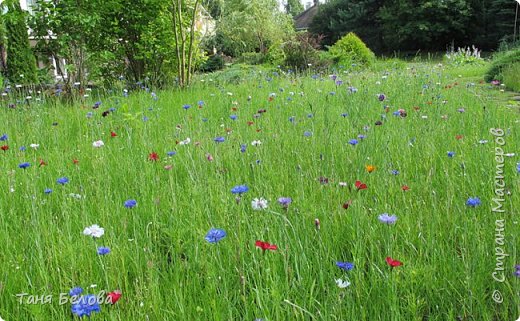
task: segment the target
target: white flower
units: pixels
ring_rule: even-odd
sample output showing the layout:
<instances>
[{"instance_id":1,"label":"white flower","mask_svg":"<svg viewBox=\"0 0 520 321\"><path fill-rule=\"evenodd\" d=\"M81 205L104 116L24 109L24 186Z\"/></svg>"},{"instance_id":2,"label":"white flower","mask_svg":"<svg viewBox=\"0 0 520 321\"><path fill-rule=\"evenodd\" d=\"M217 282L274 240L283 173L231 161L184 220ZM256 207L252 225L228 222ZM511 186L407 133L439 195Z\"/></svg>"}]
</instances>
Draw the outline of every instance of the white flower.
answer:
<instances>
[{"instance_id":1,"label":"white flower","mask_svg":"<svg viewBox=\"0 0 520 321\"><path fill-rule=\"evenodd\" d=\"M93 147L98 148L102 147L103 145L104 147L104 142L101 140L97 140L99 141L94 141L93 143Z\"/></svg>"},{"instance_id":2,"label":"white flower","mask_svg":"<svg viewBox=\"0 0 520 321\"><path fill-rule=\"evenodd\" d=\"M104 235L104 228L103 228L96 224L93 225L85 228L83 232L84 235L98 238Z\"/></svg>"},{"instance_id":3,"label":"white flower","mask_svg":"<svg viewBox=\"0 0 520 321\"><path fill-rule=\"evenodd\" d=\"M4 321L6 320L2 319L1 315L0 317L0 321Z\"/></svg>"},{"instance_id":4,"label":"white flower","mask_svg":"<svg viewBox=\"0 0 520 321\"><path fill-rule=\"evenodd\" d=\"M424 115L420 117L423 119L427 119L429 117L425 115Z\"/></svg>"},{"instance_id":5,"label":"white flower","mask_svg":"<svg viewBox=\"0 0 520 321\"><path fill-rule=\"evenodd\" d=\"M259 198L254 198L251 203L253 210L260 210L267 209L268 205L268 201L263 198L257 199Z\"/></svg>"},{"instance_id":6,"label":"white flower","mask_svg":"<svg viewBox=\"0 0 520 321\"><path fill-rule=\"evenodd\" d=\"M68 196L75 199L82 199L83 197L82 195L73 193L70 193Z\"/></svg>"},{"instance_id":7,"label":"white flower","mask_svg":"<svg viewBox=\"0 0 520 321\"><path fill-rule=\"evenodd\" d=\"M255 140L251 142L251 145L256 146L258 146L262 144L260 140Z\"/></svg>"},{"instance_id":8,"label":"white flower","mask_svg":"<svg viewBox=\"0 0 520 321\"><path fill-rule=\"evenodd\" d=\"M33 149L38 149L40 145L38 144L33 144L35 143L28 145Z\"/></svg>"},{"instance_id":9,"label":"white flower","mask_svg":"<svg viewBox=\"0 0 520 321\"><path fill-rule=\"evenodd\" d=\"M347 183L345 182L339 182L339 186L345 187L346 185L347 187Z\"/></svg>"},{"instance_id":10,"label":"white flower","mask_svg":"<svg viewBox=\"0 0 520 321\"><path fill-rule=\"evenodd\" d=\"M513 157L517 154L513 153L507 153L505 154L504 155L504 156L509 157Z\"/></svg>"},{"instance_id":11,"label":"white flower","mask_svg":"<svg viewBox=\"0 0 520 321\"><path fill-rule=\"evenodd\" d=\"M192 140L188 137L189 138L185 138L187 139L180 142L179 141L179 145L186 145L190 143L191 141Z\"/></svg>"},{"instance_id":12,"label":"white flower","mask_svg":"<svg viewBox=\"0 0 520 321\"><path fill-rule=\"evenodd\" d=\"M488 140L480 140L479 142L480 144L484 144L488 143Z\"/></svg>"},{"instance_id":13,"label":"white flower","mask_svg":"<svg viewBox=\"0 0 520 321\"><path fill-rule=\"evenodd\" d=\"M344 289L342 288L347 288L351 284L348 280L336 279L335 281L338 287Z\"/></svg>"}]
</instances>

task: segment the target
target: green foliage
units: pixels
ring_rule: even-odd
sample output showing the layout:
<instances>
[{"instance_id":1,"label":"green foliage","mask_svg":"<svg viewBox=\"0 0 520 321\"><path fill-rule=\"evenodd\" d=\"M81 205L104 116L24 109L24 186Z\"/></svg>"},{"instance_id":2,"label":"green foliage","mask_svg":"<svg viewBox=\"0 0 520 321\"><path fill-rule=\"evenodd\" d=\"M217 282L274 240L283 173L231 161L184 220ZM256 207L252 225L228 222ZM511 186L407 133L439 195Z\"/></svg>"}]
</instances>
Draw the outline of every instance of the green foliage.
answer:
<instances>
[{"instance_id":1,"label":"green foliage","mask_svg":"<svg viewBox=\"0 0 520 321\"><path fill-rule=\"evenodd\" d=\"M498 80L503 81L503 72L511 66L520 62L520 49L516 49L508 52L498 54L493 60L491 65L485 75L484 79L487 81Z\"/></svg>"},{"instance_id":2,"label":"green foliage","mask_svg":"<svg viewBox=\"0 0 520 321\"><path fill-rule=\"evenodd\" d=\"M237 59L239 64L240 63L250 65L258 65L263 63L264 61L264 54L259 52L245 52L247 53L242 53L240 57Z\"/></svg>"},{"instance_id":3,"label":"green foliage","mask_svg":"<svg viewBox=\"0 0 520 321\"><path fill-rule=\"evenodd\" d=\"M244 0L226 0L222 9L222 17L217 25L218 49L231 56L238 57L243 53L248 52L258 52L265 53L272 44L283 42L290 38L294 31L292 20L290 16L279 11L277 2L274 0L258 0L254 1Z\"/></svg>"},{"instance_id":4,"label":"green foliage","mask_svg":"<svg viewBox=\"0 0 520 321\"><path fill-rule=\"evenodd\" d=\"M313 36L309 33L305 32L298 32L291 40L284 43L282 48L285 56L285 60L284 65L297 70L304 70L312 66L316 67L320 65L320 53L319 51L321 38Z\"/></svg>"},{"instance_id":5,"label":"green foliage","mask_svg":"<svg viewBox=\"0 0 520 321\"><path fill-rule=\"evenodd\" d=\"M297 16L299 14L304 11L304 7L302 3L298 0L286 0L285 9L287 14L291 15L293 17Z\"/></svg>"},{"instance_id":6,"label":"green foliage","mask_svg":"<svg viewBox=\"0 0 520 321\"><path fill-rule=\"evenodd\" d=\"M504 68L502 72L502 80L506 87L510 89L515 91L520 92L520 61L511 64Z\"/></svg>"},{"instance_id":7,"label":"green foliage","mask_svg":"<svg viewBox=\"0 0 520 321\"><path fill-rule=\"evenodd\" d=\"M5 28L7 36L7 50L6 75L12 83L23 84L32 84L37 82L37 75L36 60L29 43L29 39L27 31L26 14L21 8L19 2L12 1L7 4L8 11L5 15Z\"/></svg>"},{"instance_id":8,"label":"green foliage","mask_svg":"<svg viewBox=\"0 0 520 321\"><path fill-rule=\"evenodd\" d=\"M223 69L225 65L225 63L224 59L222 55L216 54L211 56L210 56L205 62L201 64L198 70L202 72L212 72Z\"/></svg>"},{"instance_id":9,"label":"green foliage","mask_svg":"<svg viewBox=\"0 0 520 321\"><path fill-rule=\"evenodd\" d=\"M346 35L329 48L329 53L337 63L345 66L349 66L353 64L360 64L366 66L371 65L375 60L375 55L364 43L357 35L351 32Z\"/></svg>"},{"instance_id":10,"label":"green foliage","mask_svg":"<svg viewBox=\"0 0 520 321\"><path fill-rule=\"evenodd\" d=\"M266 54L264 59L266 63L267 63L274 66L282 65L284 62L286 57L283 48L283 43L279 42L274 42L269 48Z\"/></svg>"},{"instance_id":11,"label":"green foliage","mask_svg":"<svg viewBox=\"0 0 520 321\"><path fill-rule=\"evenodd\" d=\"M484 62L480 55L481 51L474 46L470 47L462 48L459 47L456 52L452 46L445 56L448 63L456 65L479 64L485 63Z\"/></svg>"}]
</instances>

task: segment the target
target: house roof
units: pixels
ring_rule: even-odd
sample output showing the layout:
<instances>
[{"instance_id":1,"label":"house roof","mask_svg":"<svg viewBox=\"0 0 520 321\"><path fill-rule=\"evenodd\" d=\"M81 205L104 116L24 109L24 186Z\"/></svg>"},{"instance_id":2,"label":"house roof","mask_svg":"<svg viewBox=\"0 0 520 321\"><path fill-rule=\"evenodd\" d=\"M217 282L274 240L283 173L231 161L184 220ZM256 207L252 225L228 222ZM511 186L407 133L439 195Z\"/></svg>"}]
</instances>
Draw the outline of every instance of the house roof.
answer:
<instances>
[{"instance_id":1,"label":"house roof","mask_svg":"<svg viewBox=\"0 0 520 321\"><path fill-rule=\"evenodd\" d=\"M318 11L319 6L316 4L314 5L298 15L294 18L295 25L295 29L298 30L307 30L309 27L313 19L316 15Z\"/></svg>"}]
</instances>

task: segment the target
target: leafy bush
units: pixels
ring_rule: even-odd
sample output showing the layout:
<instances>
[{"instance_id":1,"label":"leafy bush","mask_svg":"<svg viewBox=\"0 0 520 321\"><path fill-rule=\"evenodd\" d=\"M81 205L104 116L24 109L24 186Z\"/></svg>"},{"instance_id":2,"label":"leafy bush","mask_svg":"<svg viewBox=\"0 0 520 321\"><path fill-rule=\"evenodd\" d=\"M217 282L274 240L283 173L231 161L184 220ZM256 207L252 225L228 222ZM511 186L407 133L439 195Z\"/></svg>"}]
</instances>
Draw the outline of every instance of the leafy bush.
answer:
<instances>
[{"instance_id":1,"label":"leafy bush","mask_svg":"<svg viewBox=\"0 0 520 321\"><path fill-rule=\"evenodd\" d=\"M276 42L270 46L265 56L265 62L275 66L281 65L284 63L285 59L285 54L283 50L283 44L280 42Z\"/></svg>"},{"instance_id":2,"label":"leafy bush","mask_svg":"<svg viewBox=\"0 0 520 321\"><path fill-rule=\"evenodd\" d=\"M225 65L225 63L224 58L220 55L216 54L211 56L199 67L199 71L204 72L211 72L223 69Z\"/></svg>"},{"instance_id":3,"label":"leafy bush","mask_svg":"<svg viewBox=\"0 0 520 321\"><path fill-rule=\"evenodd\" d=\"M520 49L516 49L505 53L500 54L496 56L492 63L490 69L486 73L484 77L486 81L498 80L502 81L503 71L510 67L512 65L520 62Z\"/></svg>"},{"instance_id":4,"label":"leafy bush","mask_svg":"<svg viewBox=\"0 0 520 321\"><path fill-rule=\"evenodd\" d=\"M485 61L480 57L481 52L478 48L474 47L476 46L459 48L455 52L453 44L447 52L445 56L448 62L455 65L476 64L480 64Z\"/></svg>"},{"instance_id":5,"label":"leafy bush","mask_svg":"<svg viewBox=\"0 0 520 321\"><path fill-rule=\"evenodd\" d=\"M520 61L517 62L512 64L505 68L502 73L502 80L506 87L510 89L515 91L520 92Z\"/></svg>"},{"instance_id":6,"label":"leafy bush","mask_svg":"<svg viewBox=\"0 0 520 321\"><path fill-rule=\"evenodd\" d=\"M264 56L262 53L254 52L247 52L242 54L237 61L240 63L252 65L258 65L263 63L264 61Z\"/></svg>"},{"instance_id":7,"label":"leafy bush","mask_svg":"<svg viewBox=\"0 0 520 321\"><path fill-rule=\"evenodd\" d=\"M315 37L306 32L301 32L296 34L294 38L284 43L282 47L285 58L284 65L297 70L303 70L312 66L316 66L320 65L320 54L319 50L322 37Z\"/></svg>"},{"instance_id":8,"label":"leafy bush","mask_svg":"<svg viewBox=\"0 0 520 321\"><path fill-rule=\"evenodd\" d=\"M339 40L332 46L329 49L329 53L334 59L337 63L348 66L354 64L361 64L367 66L371 65L375 60L375 55L364 43L356 34L350 32Z\"/></svg>"}]
</instances>

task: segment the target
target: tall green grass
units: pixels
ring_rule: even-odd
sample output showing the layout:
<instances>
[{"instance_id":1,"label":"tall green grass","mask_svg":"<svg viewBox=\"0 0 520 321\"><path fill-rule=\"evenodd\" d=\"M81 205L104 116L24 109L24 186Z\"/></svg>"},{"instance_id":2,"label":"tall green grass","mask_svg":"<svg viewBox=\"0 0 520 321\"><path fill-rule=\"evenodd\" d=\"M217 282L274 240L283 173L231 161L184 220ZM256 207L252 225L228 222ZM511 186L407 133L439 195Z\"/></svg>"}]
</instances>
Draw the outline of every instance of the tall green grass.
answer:
<instances>
[{"instance_id":1,"label":"tall green grass","mask_svg":"<svg viewBox=\"0 0 520 321\"><path fill-rule=\"evenodd\" d=\"M437 66L416 63L411 67L360 73L338 72L339 86L326 75L297 76L263 71L237 85L215 81L210 74L186 91L157 92L157 100L148 92L130 92L130 96L86 97L84 102L69 108L47 100L0 110L0 135L7 133L9 150L0 152L0 316L6 320L72 320L71 304L58 305L59 294L81 285L87 294L122 289L123 297L114 306L104 305L91 320L333 320L479 320L514 320L519 316L518 279L513 275L519 241L516 213L520 203L519 176L516 169L520 140L518 111L506 108L486 96L495 94L489 88L455 82L447 70ZM495 146L489 128L504 128L505 150L516 155L505 159L504 175L508 190L502 216L491 212L495 178ZM498 217L506 219L505 283L496 283L491 276L495 268L495 221ZM53 303L32 305L18 302L16 294L53 295ZM224 229L228 236L216 244L210 244L203 238L211 227ZM84 228L93 224L105 227L105 235L96 240L81 234ZM253 211L251 199L264 196L270 203L266 211ZM395 225L380 224L377 217L384 212L399 216ZM255 247L256 239L276 244L279 250L263 252ZM230 189L245 183L251 189L237 200ZM334 264L338 261L354 262L354 269L345 273ZM491 298L494 288L503 292L505 302L496 305ZM474 209L464 205L469 197L479 197L483 203ZM113 252L102 258L96 254L96 246L109 246ZM393 269L384 262L387 255L405 263ZM276 201L281 196L294 200L286 211ZM334 280L347 278L352 284L344 290L337 287ZM139 205L131 210L123 206L126 199L136 199ZM369 187L359 191L353 186L358 179ZM66 176L71 182L59 186L55 179ZM156 163L147 158L154 151L161 157ZM398 109L406 109L407 117L393 116ZM103 139L104 147L94 148L92 142ZM25 171L17 166L24 161L32 164ZM373 173L366 172L365 165L377 166ZM97 99L103 102L99 109L91 109ZM215 143L217 136L225 137L225 143ZM14 98L7 98L1 104L15 103ZM385 94L387 100L380 102L377 94ZM354 146L347 141L357 138L360 143ZM115 108L106 118L100 113ZM241 144L248 145L245 153L240 152ZM316 217L321 223L318 231L314 224ZM177 144L189 137L191 144ZM352 199L348 210L341 205ZM252 146L253 140L260 140L262 145ZM48 165L38 167L40 159Z\"/></svg>"}]
</instances>

